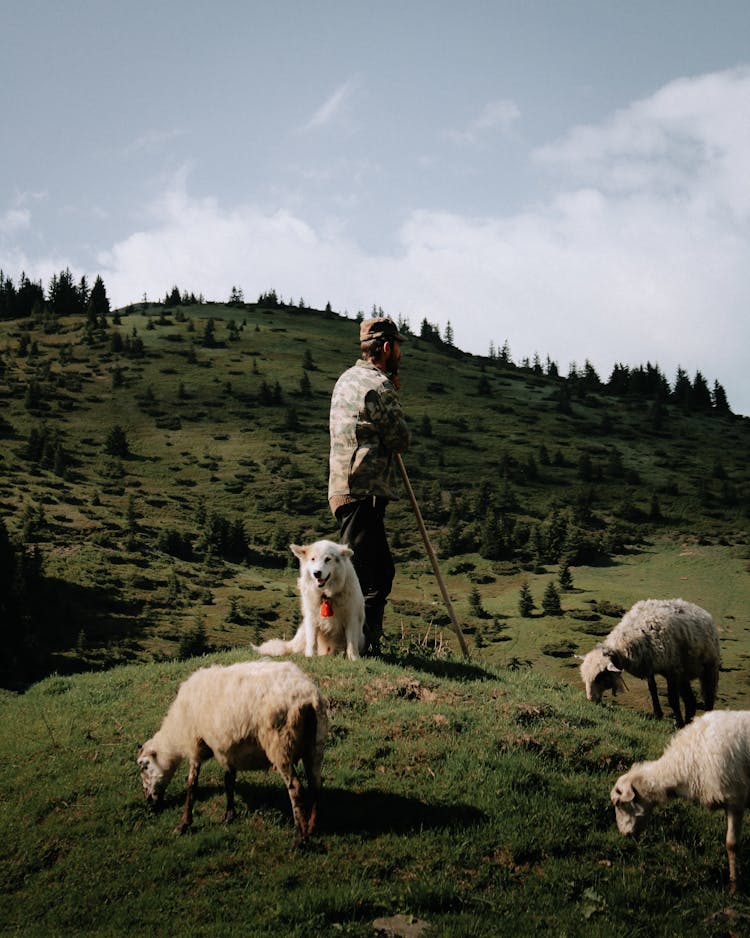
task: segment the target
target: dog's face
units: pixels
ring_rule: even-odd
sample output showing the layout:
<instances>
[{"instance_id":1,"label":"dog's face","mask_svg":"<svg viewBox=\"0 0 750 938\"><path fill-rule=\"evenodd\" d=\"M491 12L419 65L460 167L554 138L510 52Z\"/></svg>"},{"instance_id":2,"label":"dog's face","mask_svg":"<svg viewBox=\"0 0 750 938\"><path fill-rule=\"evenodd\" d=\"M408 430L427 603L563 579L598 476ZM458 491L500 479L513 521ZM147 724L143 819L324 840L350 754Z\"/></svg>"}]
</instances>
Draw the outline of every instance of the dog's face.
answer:
<instances>
[{"instance_id":1,"label":"dog's face","mask_svg":"<svg viewBox=\"0 0 750 938\"><path fill-rule=\"evenodd\" d=\"M322 594L329 594L335 591L340 582L345 569L345 562L354 555L350 547L323 540L304 546L292 544L290 548L300 562L301 574L311 580Z\"/></svg>"},{"instance_id":2,"label":"dog's face","mask_svg":"<svg viewBox=\"0 0 750 938\"><path fill-rule=\"evenodd\" d=\"M163 802L164 793L171 778L171 773L166 773L159 763L157 751L152 740L150 740L141 747L137 759L140 770L141 781L146 801L155 808L160 808Z\"/></svg>"}]
</instances>

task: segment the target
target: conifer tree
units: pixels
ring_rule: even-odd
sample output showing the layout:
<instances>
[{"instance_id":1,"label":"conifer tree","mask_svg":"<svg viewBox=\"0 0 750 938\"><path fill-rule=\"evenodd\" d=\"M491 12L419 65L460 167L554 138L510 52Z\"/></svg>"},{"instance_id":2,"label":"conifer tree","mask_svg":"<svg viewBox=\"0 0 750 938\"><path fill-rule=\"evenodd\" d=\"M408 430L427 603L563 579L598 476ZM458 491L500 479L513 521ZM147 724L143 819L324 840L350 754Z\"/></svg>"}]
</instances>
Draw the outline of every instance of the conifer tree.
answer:
<instances>
[{"instance_id":1,"label":"conifer tree","mask_svg":"<svg viewBox=\"0 0 750 938\"><path fill-rule=\"evenodd\" d=\"M521 587L519 599L519 612L520 616L526 618L531 617L535 605L528 582L524 581Z\"/></svg>"},{"instance_id":2,"label":"conifer tree","mask_svg":"<svg viewBox=\"0 0 750 938\"><path fill-rule=\"evenodd\" d=\"M558 582L561 588L565 591L570 591L573 587L573 579L568 562L564 560L561 564L561 568L558 577Z\"/></svg>"},{"instance_id":3,"label":"conifer tree","mask_svg":"<svg viewBox=\"0 0 750 938\"><path fill-rule=\"evenodd\" d=\"M712 396L712 400L714 411L721 414L726 414L730 413L730 408L725 390L718 381L714 381Z\"/></svg>"},{"instance_id":4,"label":"conifer tree","mask_svg":"<svg viewBox=\"0 0 750 938\"><path fill-rule=\"evenodd\" d=\"M550 581L544 591L542 602L542 608L544 615L551 615L555 616L563 614L559 594L554 584L554 582Z\"/></svg>"},{"instance_id":5,"label":"conifer tree","mask_svg":"<svg viewBox=\"0 0 750 938\"><path fill-rule=\"evenodd\" d=\"M471 590L469 596L469 608L471 615L480 618L486 617L486 612L483 606L480 593L478 587L474 586Z\"/></svg>"}]
</instances>

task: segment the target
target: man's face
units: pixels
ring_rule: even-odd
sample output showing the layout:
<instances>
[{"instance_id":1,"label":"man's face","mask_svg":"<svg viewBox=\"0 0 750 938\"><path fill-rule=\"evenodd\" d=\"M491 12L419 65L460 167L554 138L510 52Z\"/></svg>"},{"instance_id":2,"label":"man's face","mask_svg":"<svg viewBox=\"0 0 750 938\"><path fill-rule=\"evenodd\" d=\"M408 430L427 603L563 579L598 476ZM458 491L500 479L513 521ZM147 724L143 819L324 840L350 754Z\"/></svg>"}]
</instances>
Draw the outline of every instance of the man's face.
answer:
<instances>
[{"instance_id":1,"label":"man's face","mask_svg":"<svg viewBox=\"0 0 750 938\"><path fill-rule=\"evenodd\" d=\"M390 375L398 374L399 369L399 365L402 355L400 344L397 340L391 343L388 343L389 351L385 360L385 372Z\"/></svg>"}]
</instances>

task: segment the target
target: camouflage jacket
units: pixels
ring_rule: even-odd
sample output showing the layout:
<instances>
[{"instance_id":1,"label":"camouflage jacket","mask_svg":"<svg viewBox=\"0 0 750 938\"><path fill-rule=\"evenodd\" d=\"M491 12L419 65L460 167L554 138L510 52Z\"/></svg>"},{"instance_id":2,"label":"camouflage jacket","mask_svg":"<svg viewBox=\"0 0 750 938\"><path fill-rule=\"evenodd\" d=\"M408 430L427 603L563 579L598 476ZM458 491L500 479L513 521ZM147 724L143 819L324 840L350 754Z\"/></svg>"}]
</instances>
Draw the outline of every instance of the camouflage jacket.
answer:
<instances>
[{"instance_id":1,"label":"camouflage jacket","mask_svg":"<svg viewBox=\"0 0 750 938\"><path fill-rule=\"evenodd\" d=\"M392 453L406 451L410 441L410 435L396 390L388 377L370 362L361 359L340 376L333 390L330 413L330 437L331 441L328 497L342 497L361 498L372 495L396 498L396 469Z\"/></svg>"}]
</instances>

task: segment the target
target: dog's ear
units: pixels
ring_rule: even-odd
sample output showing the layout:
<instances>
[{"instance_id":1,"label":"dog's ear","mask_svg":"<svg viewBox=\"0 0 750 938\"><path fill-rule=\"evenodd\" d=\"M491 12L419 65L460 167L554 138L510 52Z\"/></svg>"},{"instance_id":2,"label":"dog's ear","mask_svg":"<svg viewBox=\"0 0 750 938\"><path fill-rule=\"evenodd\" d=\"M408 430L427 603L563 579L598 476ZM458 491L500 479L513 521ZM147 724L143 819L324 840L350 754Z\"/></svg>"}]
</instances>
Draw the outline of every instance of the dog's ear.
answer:
<instances>
[{"instance_id":1,"label":"dog's ear","mask_svg":"<svg viewBox=\"0 0 750 938\"><path fill-rule=\"evenodd\" d=\"M294 555L300 560L304 560L306 556L307 552L307 546L300 546L295 544L291 544L290 548Z\"/></svg>"},{"instance_id":2,"label":"dog's ear","mask_svg":"<svg viewBox=\"0 0 750 938\"><path fill-rule=\"evenodd\" d=\"M340 548L340 555L343 557L351 557L354 555L354 551L350 547L346 545L340 545L339 550Z\"/></svg>"}]
</instances>

